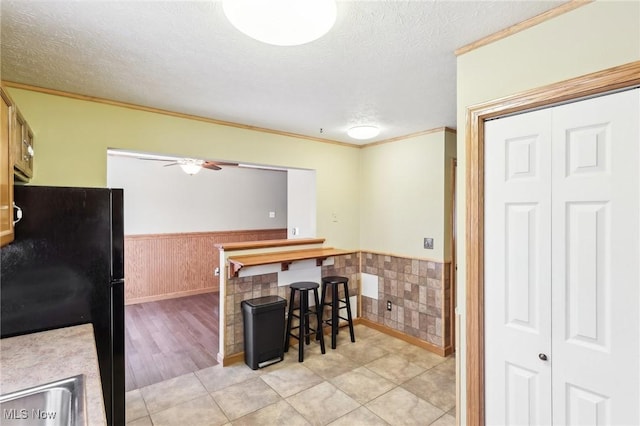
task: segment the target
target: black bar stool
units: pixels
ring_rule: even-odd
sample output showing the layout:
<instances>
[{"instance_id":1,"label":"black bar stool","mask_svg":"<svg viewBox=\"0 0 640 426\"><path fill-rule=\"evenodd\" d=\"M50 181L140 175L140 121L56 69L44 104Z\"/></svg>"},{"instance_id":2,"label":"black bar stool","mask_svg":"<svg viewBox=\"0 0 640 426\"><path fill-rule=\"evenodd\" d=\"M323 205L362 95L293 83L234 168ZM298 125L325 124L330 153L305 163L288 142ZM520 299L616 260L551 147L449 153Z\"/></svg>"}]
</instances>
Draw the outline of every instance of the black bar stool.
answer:
<instances>
[{"instance_id":1,"label":"black bar stool","mask_svg":"<svg viewBox=\"0 0 640 426\"><path fill-rule=\"evenodd\" d=\"M339 318L348 321L349 330L350 332L351 342L355 342L355 338L350 303L348 285L348 278L340 276L329 276L322 278L321 300L320 304L323 308L321 314L324 310L324 306L331 306L331 318L322 322L331 326L331 345L332 349L336 349L336 343L338 331ZM330 302L325 302L325 296L327 287L331 287L331 293L332 297ZM339 299L339 285L343 285L345 299ZM347 318L339 316L339 310L346 306Z\"/></svg>"},{"instance_id":2,"label":"black bar stool","mask_svg":"<svg viewBox=\"0 0 640 426\"><path fill-rule=\"evenodd\" d=\"M322 320L320 310L317 308L321 306L318 297L318 292L319 284L314 282L295 282L290 285L291 293L289 305L284 352L288 352L289 347L290 337L298 338L299 344L299 362L303 362L304 354L304 344L310 344L310 335L316 333L316 339L320 339L321 350L322 354L325 354L324 338L322 332ZM315 309L309 310L308 294L310 290L313 290L315 305ZM309 326L309 316L314 314L317 316L317 325L315 329ZM294 308L295 291L299 292L299 306ZM291 326L294 317L299 319L299 325L295 327ZM298 328L298 335L291 333L294 328ZM294 314L294 310L299 310L298 315ZM303 336L305 341L303 343Z\"/></svg>"}]
</instances>

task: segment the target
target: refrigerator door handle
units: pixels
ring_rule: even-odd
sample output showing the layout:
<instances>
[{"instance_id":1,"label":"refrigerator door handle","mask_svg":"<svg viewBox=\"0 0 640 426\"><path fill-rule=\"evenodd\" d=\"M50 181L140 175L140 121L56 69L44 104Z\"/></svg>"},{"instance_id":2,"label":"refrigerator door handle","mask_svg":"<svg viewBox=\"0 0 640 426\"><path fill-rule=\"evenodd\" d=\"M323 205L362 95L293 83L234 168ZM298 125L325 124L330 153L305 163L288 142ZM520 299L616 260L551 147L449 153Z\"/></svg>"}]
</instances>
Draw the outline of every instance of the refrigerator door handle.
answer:
<instances>
[{"instance_id":1,"label":"refrigerator door handle","mask_svg":"<svg viewBox=\"0 0 640 426\"><path fill-rule=\"evenodd\" d=\"M13 225L16 225L21 220L23 216L23 212L22 209L13 202L13 208L16 209L15 216L18 219L14 220L13 221Z\"/></svg>"},{"instance_id":2,"label":"refrigerator door handle","mask_svg":"<svg viewBox=\"0 0 640 426\"><path fill-rule=\"evenodd\" d=\"M111 275L112 279L120 279L124 278L124 233L123 210L123 191L120 189L110 189L110 198L111 214L110 218L111 232Z\"/></svg>"}]
</instances>

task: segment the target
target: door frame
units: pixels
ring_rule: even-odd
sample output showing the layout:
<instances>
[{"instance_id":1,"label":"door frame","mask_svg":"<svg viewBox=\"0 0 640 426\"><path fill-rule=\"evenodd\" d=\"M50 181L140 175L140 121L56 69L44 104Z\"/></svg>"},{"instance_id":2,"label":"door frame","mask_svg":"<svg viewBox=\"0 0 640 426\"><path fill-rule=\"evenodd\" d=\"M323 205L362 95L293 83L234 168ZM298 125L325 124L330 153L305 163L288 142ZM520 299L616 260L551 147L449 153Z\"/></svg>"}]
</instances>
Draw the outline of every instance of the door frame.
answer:
<instances>
[{"instance_id":1,"label":"door frame","mask_svg":"<svg viewBox=\"0 0 640 426\"><path fill-rule=\"evenodd\" d=\"M523 92L515 95L468 107L466 114L466 174L465 178L466 190L466 315L466 399L467 424L480 426L485 424L484 379L484 121L501 116L554 105L609 92L640 86L640 60L626 64Z\"/></svg>"}]
</instances>

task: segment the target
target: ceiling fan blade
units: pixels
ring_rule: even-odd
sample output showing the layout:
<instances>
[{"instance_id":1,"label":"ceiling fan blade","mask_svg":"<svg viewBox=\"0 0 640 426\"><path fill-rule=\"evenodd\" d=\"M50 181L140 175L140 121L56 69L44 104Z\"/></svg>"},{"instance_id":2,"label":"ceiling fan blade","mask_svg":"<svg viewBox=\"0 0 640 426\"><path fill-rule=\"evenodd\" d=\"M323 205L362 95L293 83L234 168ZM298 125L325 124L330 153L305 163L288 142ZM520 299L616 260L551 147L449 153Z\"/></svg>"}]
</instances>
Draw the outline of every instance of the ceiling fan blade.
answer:
<instances>
[{"instance_id":1,"label":"ceiling fan blade","mask_svg":"<svg viewBox=\"0 0 640 426\"><path fill-rule=\"evenodd\" d=\"M229 162L220 162L218 161L214 163L219 166L231 166L236 167L240 164L237 163Z\"/></svg>"},{"instance_id":2,"label":"ceiling fan blade","mask_svg":"<svg viewBox=\"0 0 640 426\"><path fill-rule=\"evenodd\" d=\"M165 167L177 165L180 163L176 161L173 162L165 165L162 167Z\"/></svg>"},{"instance_id":3,"label":"ceiling fan blade","mask_svg":"<svg viewBox=\"0 0 640 426\"><path fill-rule=\"evenodd\" d=\"M216 163L209 161L205 161L202 165L201 167L212 170L221 170L221 167Z\"/></svg>"},{"instance_id":4,"label":"ceiling fan blade","mask_svg":"<svg viewBox=\"0 0 640 426\"><path fill-rule=\"evenodd\" d=\"M166 159L154 158L150 158L136 157L137 160L150 161L156 161L171 162L175 162L175 160L173 159Z\"/></svg>"}]
</instances>

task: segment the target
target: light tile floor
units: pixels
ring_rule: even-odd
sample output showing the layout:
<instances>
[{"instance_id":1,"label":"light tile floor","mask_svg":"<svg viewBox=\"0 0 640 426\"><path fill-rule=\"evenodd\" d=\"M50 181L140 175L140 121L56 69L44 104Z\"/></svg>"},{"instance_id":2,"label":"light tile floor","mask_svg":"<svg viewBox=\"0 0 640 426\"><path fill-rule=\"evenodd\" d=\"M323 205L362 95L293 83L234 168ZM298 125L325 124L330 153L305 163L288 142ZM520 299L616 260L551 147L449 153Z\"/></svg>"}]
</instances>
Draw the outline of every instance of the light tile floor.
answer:
<instances>
[{"instance_id":1,"label":"light tile floor","mask_svg":"<svg viewBox=\"0 0 640 426\"><path fill-rule=\"evenodd\" d=\"M339 334L337 349L331 350L329 339L325 339L327 349L325 355L321 354L319 345L314 342L305 347L305 359L303 363L297 363L297 346L290 348L283 361L259 370L252 370L242 362L222 368L218 365L128 392L126 396L126 417L128 426L165 425L169 426L264 425L416 425L455 426L455 361L453 357L443 358L425 350L362 325L355 325L356 343L351 343L346 328Z\"/></svg>"}]
</instances>

